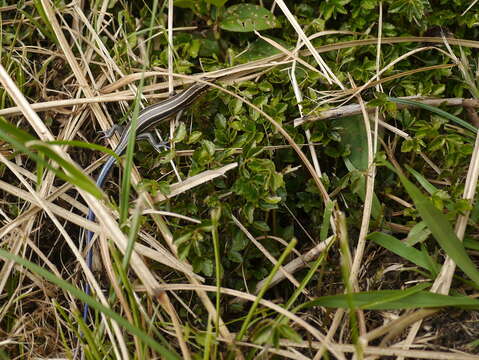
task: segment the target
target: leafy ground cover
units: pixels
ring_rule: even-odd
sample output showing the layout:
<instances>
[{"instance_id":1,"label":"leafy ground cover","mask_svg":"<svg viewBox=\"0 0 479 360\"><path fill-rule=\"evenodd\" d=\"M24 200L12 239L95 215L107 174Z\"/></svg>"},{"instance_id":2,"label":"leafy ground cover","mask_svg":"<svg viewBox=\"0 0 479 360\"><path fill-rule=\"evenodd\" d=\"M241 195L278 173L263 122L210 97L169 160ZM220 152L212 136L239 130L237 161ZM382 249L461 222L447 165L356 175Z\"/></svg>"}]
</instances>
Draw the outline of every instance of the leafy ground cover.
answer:
<instances>
[{"instance_id":1,"label":"leafy ground cover","mask_svg":"<svg viewBox=\"0 0 479 360\"><path fill-rule=\"evenodd\" d=\"M476 359L478 351L478 205L476 193L479 170L478 114L478 3L459 0L343 0L267 1L204 0L63 2L59 0L5 1L0 1L0 162L1 219L0 236L0 357L5 358L83 357L88 358L242 359L265 358L320 359L379 358ZM158 153L146 142L132 144L101 191L92 180L119 139L103 139L99 131L137 118L140 110L195 82L210 81L212 88L178 118L160 125L157 131L170 141L170 149ZM95 231L93 272L83 261L89 248L83 239L83 229ZM98 224L84 219L89 207L95 211ZM81 314L85 302L91 307L87 322ZM90 297L83 290L87 282L93 290Z\"/></svg>"}]
</instances>

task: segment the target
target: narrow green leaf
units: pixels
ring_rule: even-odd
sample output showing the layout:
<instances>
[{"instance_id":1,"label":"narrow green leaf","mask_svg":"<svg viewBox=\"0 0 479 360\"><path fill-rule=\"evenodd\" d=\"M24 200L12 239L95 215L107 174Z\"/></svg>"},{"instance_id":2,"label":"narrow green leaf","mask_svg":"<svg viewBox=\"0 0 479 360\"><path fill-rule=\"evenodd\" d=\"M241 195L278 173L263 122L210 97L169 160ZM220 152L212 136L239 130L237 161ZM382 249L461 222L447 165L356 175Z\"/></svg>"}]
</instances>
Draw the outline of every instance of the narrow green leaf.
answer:
<instances>
[{"instance_id":1,"label":"narrow green leaf","mask_svg":"<svg viewBox=\"0 0 479 360\"><path fill-rule=\"evenodd\" d=\"M479 251L479 241L470 238L466 238L464 241L464 245L466 248Z\"/></svg>"},{"instance_id":2,"label":"narrow green leaf","mask_svg":"<svg viewBox=\"0 0 479 360\"><path fill-rule=\"evenodd\" d=\"M477 134L477 128L465 121L449 113L436 107L421 103L422 102L412 101L414 100L396 98L392 97L388 97L388 100L399 104L415 106L423 109L428 110L441 116Z\"/></svg>"},{"instance_id":3,"label":"narrow green leaf","mask_svg":"<svg viewBox=\"0 0 479 360\"><path fill-rule=\"evenodd\" d=\"M329 231L330 221L330 220L335 203L336 202L330 201L328 201L325 205L325 209L323 215L323 219L320 232L320 240L321 242L325 240L326 240Z\"/></svg>"},{"instance_id":4,"label":"narrow green leaf","mask_svg":"<svg viewBox=\"0 0 479 360\"><path fill-rule=\"evenodd\" d=\"M96 150L107 154L111 156L115 157L117 162L120 162L120 157L111 149L107 147L100 145L97 144L80 141L74 140L57 140L55 141L50 141L46 142L47 144L58 145L65 145L83 148L92 150Z\"/></svg>"},{"instance_id":5,"label":"narrow green leaf","mask_svg":"<svg viewBox=\"0 0 479 360\"><path fill-rule=\"evenodd\" d=\"M102 198L102 193L91 179L80 170L54 152L47 143L42 142L26 132L10 124L2 118L0 118L0 138L9 143L18 151L27 155L37 163L53 172L60 178L68 182L76 185L82 189L87 191L97 198ZM50 159L58 164L62 168L66 170L69 174L61 170L54 166L44 158ZM32 150L41 152L38 154Z\"/></svg>"},{"instance_id":6,"label":"narrow green leaf","mask_svg":"<svg viewBox=\"0 0 479 360\"><path fill-rule=\"evenodd\" d=\"M68 181L74 184L87 191L93 195L98 198L102 198L102 192L96 185L94 181L71 163L57 154L55 151L53 151L49 145L45 143L39 143L31 147L42 152L47 157L57 163L61 167L66 170L64 171L70 175L67 175Z\"/></svg>"},{"instance_id":7,"label":"narrow green leaf","mask_svg":"<svg viewBox=\"0 0 479 360\"><path fill-rule=\"evenodd\" d=\"M438 263L436 267L431 265L430 260L424 253L411 246L405 244L394 237L390 235L383 233L377 232L369 234L367 238L373 241L377 244L385 248L399 256L427 270L435 276L437 274L436 269L440 267Z\"/></svg>"},{"instance_id":8,"label":"narrow green leaf","mask_svg":"<svg viewBox=\"0 0 479 360\"><path fill-rule=\"evenodd\" d=\"M411 294L406 292L409 290L381 290L379 291L363 292L350 294L353 302L356 307L368 310L393 310L423 308L458 307L472 309L479 309L479 300L463 296L450 296L424 291L415 292ZM302 308L307 308L315 306L321 306L333 308L349 308L348 300L346 294L340 294L342 295L326 296L305 304ZM403 296L405 292L407 296Z\"/></svg>"},{"instance_id":9,"label":"narrow green leaf","mask_svg":"<svg viewBox=\"0 0 479 360\"><path fill-rule=\"evenodd\" d=\"M462 270L477 284L479 284L479 272L474 264L469 257L462 243L457 237L448 221L447 217L433 205L433 203L425 196L421 192L417 187L401 174L397 173L403 185L410 196L413 200L416 207L419 213L438 243L448 256L452 258L457 265Z\"/></svg>"},{"instance_id":10,"label":"narrow green leaf","mask_svg":"<svg viewBox=\"0 0 479 360\"><path fill-rule=\"evenodd\" d=\"M413 175L421 186L431 195L432 195L438 191L438 189L433 185L421 174L406 164L405 166L408 171Z\"/></svg>"}]
</instances>

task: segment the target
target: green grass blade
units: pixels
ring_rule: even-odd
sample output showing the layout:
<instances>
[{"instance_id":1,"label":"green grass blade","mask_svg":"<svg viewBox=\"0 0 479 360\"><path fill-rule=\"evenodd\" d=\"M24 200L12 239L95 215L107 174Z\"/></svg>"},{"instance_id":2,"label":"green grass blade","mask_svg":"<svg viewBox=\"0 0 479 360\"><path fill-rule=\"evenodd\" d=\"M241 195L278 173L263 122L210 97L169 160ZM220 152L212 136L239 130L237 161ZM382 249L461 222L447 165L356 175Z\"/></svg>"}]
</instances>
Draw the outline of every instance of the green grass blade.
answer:
<instances>
[{"instance_id":1,"label":"green grass blade","mask_svg":"<svg viewBox=\"0 0 479 360\"><path fill-rule=\"evenodd\" d=\"M474 250L479 251L479 241L470 238L466 238L464 241L464 244L465 248L471 249Z\"/></svg>"},{"instance_id":2,"label":"green grass blade","mask_svg":"<svg viewBox=\"0 0 479 360\"><path fill-rule=\"evenodd\" d=\"M419 213L438 243L448 256L452 258L459 268L471 278L475 283L479 285L479 272L467 253L463 245L454 232L446 216L433 205L432 201L427 198L417 187L401 174L397 173L402 183L409 195L412 199Z\"/></svg>"},{"instance_id":3,"label":"green grass blade","mask_svg":"<svg viewBox=\"0 0 479 360\"><path fill-rule=\"evenodd\" d=\"M411 289L405 290L385 290L366 292L351 294L352 301L356 307L368 310L393 310L423 308L456 307L472 309L479 309L479 300L463 296L451 296L439 294L421 290L421 287L415 287L413 292L410 292ZM326 296L305 304L301 309L317 306L321 306L333 308L343 308L348 309L349 305L346 293L340 295ZM430 284L421 284L425 286Z\"/></svg>"},{"instance_id":4,"label":"green grass blade","mask_svg":"<svg viewBox=\"0 0 479 360\"><path fill-rule=\"evenodd\" d=\"M99 151L107 154L116 158L117 162L120 162L120 158L114 151L107 147L100 145L97 144L80 141L74 140L55 140L57 141L52 141L46 142L47 144L58 145L65 145L83 148L93 150Z\"/></svg>"},{"instance_id":5,"label":"green grass blade","mask_svg":"<svg viewBox=\"0 0 479 360\"><path fill-rule=\"evenodd\" d=\"M415 248L404 243L392 236L387 234L378 232L370 233L367 238L373 241L377 244L383 247L397 255L429 271L433 276L437 276L437 269L439 268L439 264L432 265L430 260L425 253L420 251Z\"/></svg>"},{"instance_id":6,"label":"green grass blade","mask_svg":"<svg viewBox=\"0 0 479 360\"><path fill-rule=\"evenodd\" d=\"M246 333L247 330L252 320L254 314L258 306L260 301L263 297L267 290L273 278L286 258L295 246L298 241L294 238L293 238L283 252L271 271L267 278L267 280L261 289L251 307L236 337L236 341L241 341Z\"/></svg>"},{"instance_id":7,"label":"green grass blade","mask_svg":"<svg viewBox=\"0 0 479 360\"><path fill-rule=\"evenodd\" d=\"M59 178L76 185L82 189L87 191L98 198L102 198L102 193L91 179L80 170L53 151L47 143L41 141L24 131L10 124L2 118L0 118L0 139L9 143L18 151L27 155L37 163L55 173ZM69 174L55 167L48 161L43 158L45 157L55 162L61 167L66 170ZM38 151L41 154L37 154L34 150Z\"/></svg>"},{"instance_id":8,"label":"green grass blade","mask_svg":"<svg viewBox=\"0 0 479 360\"><path fill-rule=\"evenodd\" d=\"M435 186L430 183L424 176L414 169L407 165L405 165L406 169L413 175L418 183L431 195L435 194L438 190Z\"/></svg>"},{"instance_id":9,"label":"green grass blade","mask_svg":"<svg viewBox=\"0 0 479 360\"><path fill-rule=\"evenodd\" d=\"M432 106L419 102L407 99L403 99L391 97L388 97L388 101L389 100L398 104L409 105L414 106L430 111L439 115L475 133L479 130L474 126L463 120L447 112L436 107Z\"/></svg>"},{"instance_id":10,"label":"green grass blade","mask_svg":"<svg viewBox=\"0 0 479 360\"><path fill-rule=\"evenodd\" d=\"M0 257L17 263L50 282L60 287L91 307L101 312L118 323L121 326L139 338L157 352L167 359L180 359L179 355L167 349L152 338L142 330L134 326L117 313L101 304L92 297L88 295L86 295L84 291L77 288L68 282L60 278L43 268L25 259L10 253L0 248Z\"/></svg>"},{"instance_id":11,"label":"green grass blade","mask_svg":"<svg viewBox=\"0 0 479 360\"><path fill-rule=\"evenodd\" d=\"M48 158L55 162L62 168L66 171L64 172L59 172L64 174L69 182L78 186L82 189L87 191L93 195L98 198L102 198L102 192L98 188L93 180L89 177L67 160L60 156L54 151L51 148L48 144L39 142L30 148L37 150L41 152Z\"/></svg>"}]
</instances>

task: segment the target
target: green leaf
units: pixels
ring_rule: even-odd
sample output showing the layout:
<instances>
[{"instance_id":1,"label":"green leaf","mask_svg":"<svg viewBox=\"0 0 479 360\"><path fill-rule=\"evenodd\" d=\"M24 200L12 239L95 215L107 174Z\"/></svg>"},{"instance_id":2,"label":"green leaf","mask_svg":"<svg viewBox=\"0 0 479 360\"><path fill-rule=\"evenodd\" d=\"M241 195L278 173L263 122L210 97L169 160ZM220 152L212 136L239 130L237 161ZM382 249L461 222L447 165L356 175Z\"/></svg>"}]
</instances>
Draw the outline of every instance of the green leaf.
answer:
<instances>
[{"instance_id":1,"label":"green leaf","mask_svg":"<svg viewBox=\"0 0 479 360\"><path fill-rule=\"evenodd\" d=\"M466 238L464 241L464 246L469 249L473 249L474 250L479 251L479 241L470 238Z\"/></svg>"},{"instance_id":2,"label":"green leaf","mask_svg":"<svg viewBox=\"0 0 479 360\"><path fill-rule=\"evenodd\" d=\"M224 30L235 32L248 32L264 30L279 27L279 23L274 15L268 10L260 6L251 4L238 4L230 7L226 10L220 23L220 28Z\"/></svg>"},{"instance_id":3,"label":"green leaf","mask_svg":"<svg viewBox=\"0 0 479 360\"><path fill-rule=\"evenodd\" d=\"M201 262L201 269L203 273L207 276L212 276L214 267L213 266L213 261L210 259L203 259Z\"/></svg>"},{"instance_id":4,"label":"green leaf","mask_svg":"<svg viewBox=\"0 0 479 360\"><path fill-rule=\"evenodd\" d=\"M241 55L237 57L237 61L244 62L252 61L267 57L281 53L281 51L269 43L262 39L257 39L252 43L250 44L246 51L244 51ZM288 44L280 39L269 37L277 42L282 46L286 48L289 48ZM261 87L260 90L265 91Z\"/></svg>"},{"instance_id":5,"label":"green leaf","mask_svg":"<svg viewBox=\"0 0 479 360\"><path fill-rule=\"evenodd\" d=\"M428 110L441 116L452 121L461 126L477 134L477 128L465 121L449 113L436 107L425 104L415 101L407 99L403 99L388 97L388 100L399 104L415 106L423 109Z\"/></svg>"},{"instance_id":6,"label":"green leaf","mask_svg":"<svg viewBox=\"0 0 479 360\"><path fill-rule=\"evenodd\" d=\"M291 342L300 343L304 341L301 337L293 328L286 324L279 324L277 330L282 335L282 339L283 338L293 341Z\"/></svg>"},{"instance_id":7,"label":"green leaf","mask_svg":"<svg viewBox=\"0 0 479 360\"><path fill-rule=\"evenodd\" d=\"M47 168L60 178L68 182L73 184L86 191L98 198L102 198L102 193L95 184L90 177L86 175L79 169L71 163L64 159L55 152L48 143L41 141L24 131L12 125L0 117L0 138L9 143L17 150L27 155L38 164ZM49 159L58 164L64 171L51 164L50 161L46 161L45 158ZM40 154L35 153L37 150Z\"/></svg>"},{"instance_id":8,"label":"green leaf","mask_svg":"<svg viewBox=\"0 0 479 360\"><path fill-rule=\"evenodd\" d=\"M411 246L405 244L394 237L390 235L378 232L370 233L367 238L373 241L377 244L385 248L394 253L423 268L428 270L433 276L437 276L437 271L440 267L439 264L431 264L429 257L424 253Z\"/></svg>"},{"instance_id":9,"label":"green leaf","mask_svg":"<svg viewBox=\"0 0 479 360\"><path fill-rule=\"evenodd\" d=\"M332 125L337 128L341 136L341 144L350 146L351 152L347 157L351 162L355 168L361 171L366 171L368 167L367 139L364 121L362 116L352 116L333 120Z\"/></svg>"},{"instance_id":10,"label":"green leaf","mask_svg":"<svg viewBox=\"0 0 479 360\"><path fill-rule=\"evenodd\" d=\"M194 10L196 0L174 0L174 6L176 6L182 8L188 8Z\"/></svg>"},{"instance_id":11,"label":"green leaf","mask_svg":"<svg viewBox=\"0 0 479 360\"><path fill-rule=\"evenodd\" d=\"M427 179L418 172L406 164L405 165L406 169L413 175L421 186L431 195L435 194L438 190L435 186L430 183Z\"/></svg>"},{"instance_id":12,"label":"green leaf","mask_svg":"<svg viewBox=\"0 0 479 360\"><path fill-rule=\"evenodd\" d=\"M193 131L189 136L187 143L188 144L193 144L197 142L202 136L202 132L198 131Z\"/></svg>"},{"instance_id":13,"label":"green leaf","mask_svg":"<svg viewBox=\"0 0 479 360\"><path fill-rule=\"evenodd\" d=\"M111 149L107 147L100 145L97 144L80 141L74 140L56 140L54 141L50 141L46 142L47 144L56 145L65 145L78 147L87 149L100 151L116 158L117 162L120 162L120 157Z\"/></svg>"},{"instance_id":14,"label":"green leaf","mask_svg":"<svg viewBox=\"0 0 479 360\"><path fill-rule=\"evenodd\" d=\"M170 184L164 181L160 181L156 184L158 185L158 189L161 193L162 194L167 196L171 194L171 189Z\"/></svg>"},{"instance_id":15,"label":"green leaf","mask_svg":"<svg viewBox=\"0 0 479 360\"><path fill-rule=\"evenodd\" d=\"M241 263L243 262L243 258L240 252L233 250L229 250L227 256L228 254L228 259L233 262L237 263Z\"/></svg>"},{"instance_id":16,"label":"green leaf","mask_svg":"<svg viewBox=\"0 0 479 360\"><path fill-rule=\"evenodd\" d=\"M406 244L410 246L414 246L415 244L420 243L427 239L431 233L426 224L422 221L421 221L412 227L412 228L409 232L407 237L404 242Z\"/></svg>"},{"instance_id":17,"label":"green leaf","mask_svg":"<svg viewBox=\"0 0 479 360\"><path fill-rule=\"evenodd\" d=\"M252 224L254 228L262 232L269 232L270 230L270 228L266 222L262 221L256 221Z\"/></svg>"},{"instance_id":18,"label":"green leaf","mask_svg":"<svg viewBox=\"0 0 479 360\"><path fill-rule=\"evenodd\" d=\"M326 296L305 304L300 308L316 306L321 306L335 308L349 308L348 300L351 300L354 306L358 308L370 310L392 310L422 308L455 307L465 307L475 309L479 309L479 300L463 296L449 296L425 291L415 292L411 294L406 290L383 290L379 291L363 292L358 293Z\"/></svg>"},{"instance_id":19,"label":"green leaf","mask_svg":"<svg viewBox=\"0 0 479 360\"><path fill-rule=\"evenodd\" d=\"M241 232L236 232L232 240L231 250L238 251L244 250L249 243L249 242L248 238Z\"/></svg>"},{"instance_id":20,"label":"green leaf","mask_svg":"<svg viewBox=\"0 0 479 360\"><path fill-rule=\"evenodd\" d=\"M180 123L176 130L173 138L173 142L176 143L180 142L184 140L186 136L186 127L184 123L182 122L180 122Z\"/></svg>"},{"instance_id":21,"label":"green leaf","mask_svg":"<svg viewBox=\"0 0 479 360\"><path fill-rule=\"evenodd\" d=\"M448 221L447 217L433 205L433 203L425 196L421 192L417 187L401 174L397 173L401 181L409 195L413 200L416 207L419 213L440 246L446 253L457 265L465 273L477 284L479 284L479 272L469 257L462 243L457 237Z\"/></svg>"},{"instance_id":22,"label":"green leaf","mask_svg":"<svg viewBox=\"0 0 479 360\"><path fill-rule=\"evenodd\" d=\"M268 321L256 330L254 334L253 333L252 341L256 344L262 345L263 344L268 344L272 345L273 341L272 341L275 335L275 330L274 325L273 325Z\"/></svg>"}]
</instances>

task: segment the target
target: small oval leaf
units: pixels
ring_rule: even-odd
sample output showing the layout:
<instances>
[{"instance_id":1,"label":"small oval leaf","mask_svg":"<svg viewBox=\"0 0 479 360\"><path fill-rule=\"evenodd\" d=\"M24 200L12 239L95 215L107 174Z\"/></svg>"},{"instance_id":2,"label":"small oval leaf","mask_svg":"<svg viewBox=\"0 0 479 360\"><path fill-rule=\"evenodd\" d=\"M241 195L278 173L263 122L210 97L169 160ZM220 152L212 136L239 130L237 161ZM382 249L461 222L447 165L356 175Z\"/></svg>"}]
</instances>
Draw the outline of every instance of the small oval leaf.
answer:
<instances>
[{"instance_id":1,"label":"small oval leaf","mask_svg":"<svg viewBox=\"0 0 479 360\"><path fill-rule=\"evenodd\" d=\"M220 28L224 30L236 32L248 32L264 30L279 27L279 23L274 15L268 10L260 6L251 4L238 4L230 7L226 10L220 24Z\"/></svg>"}]
</instances>

